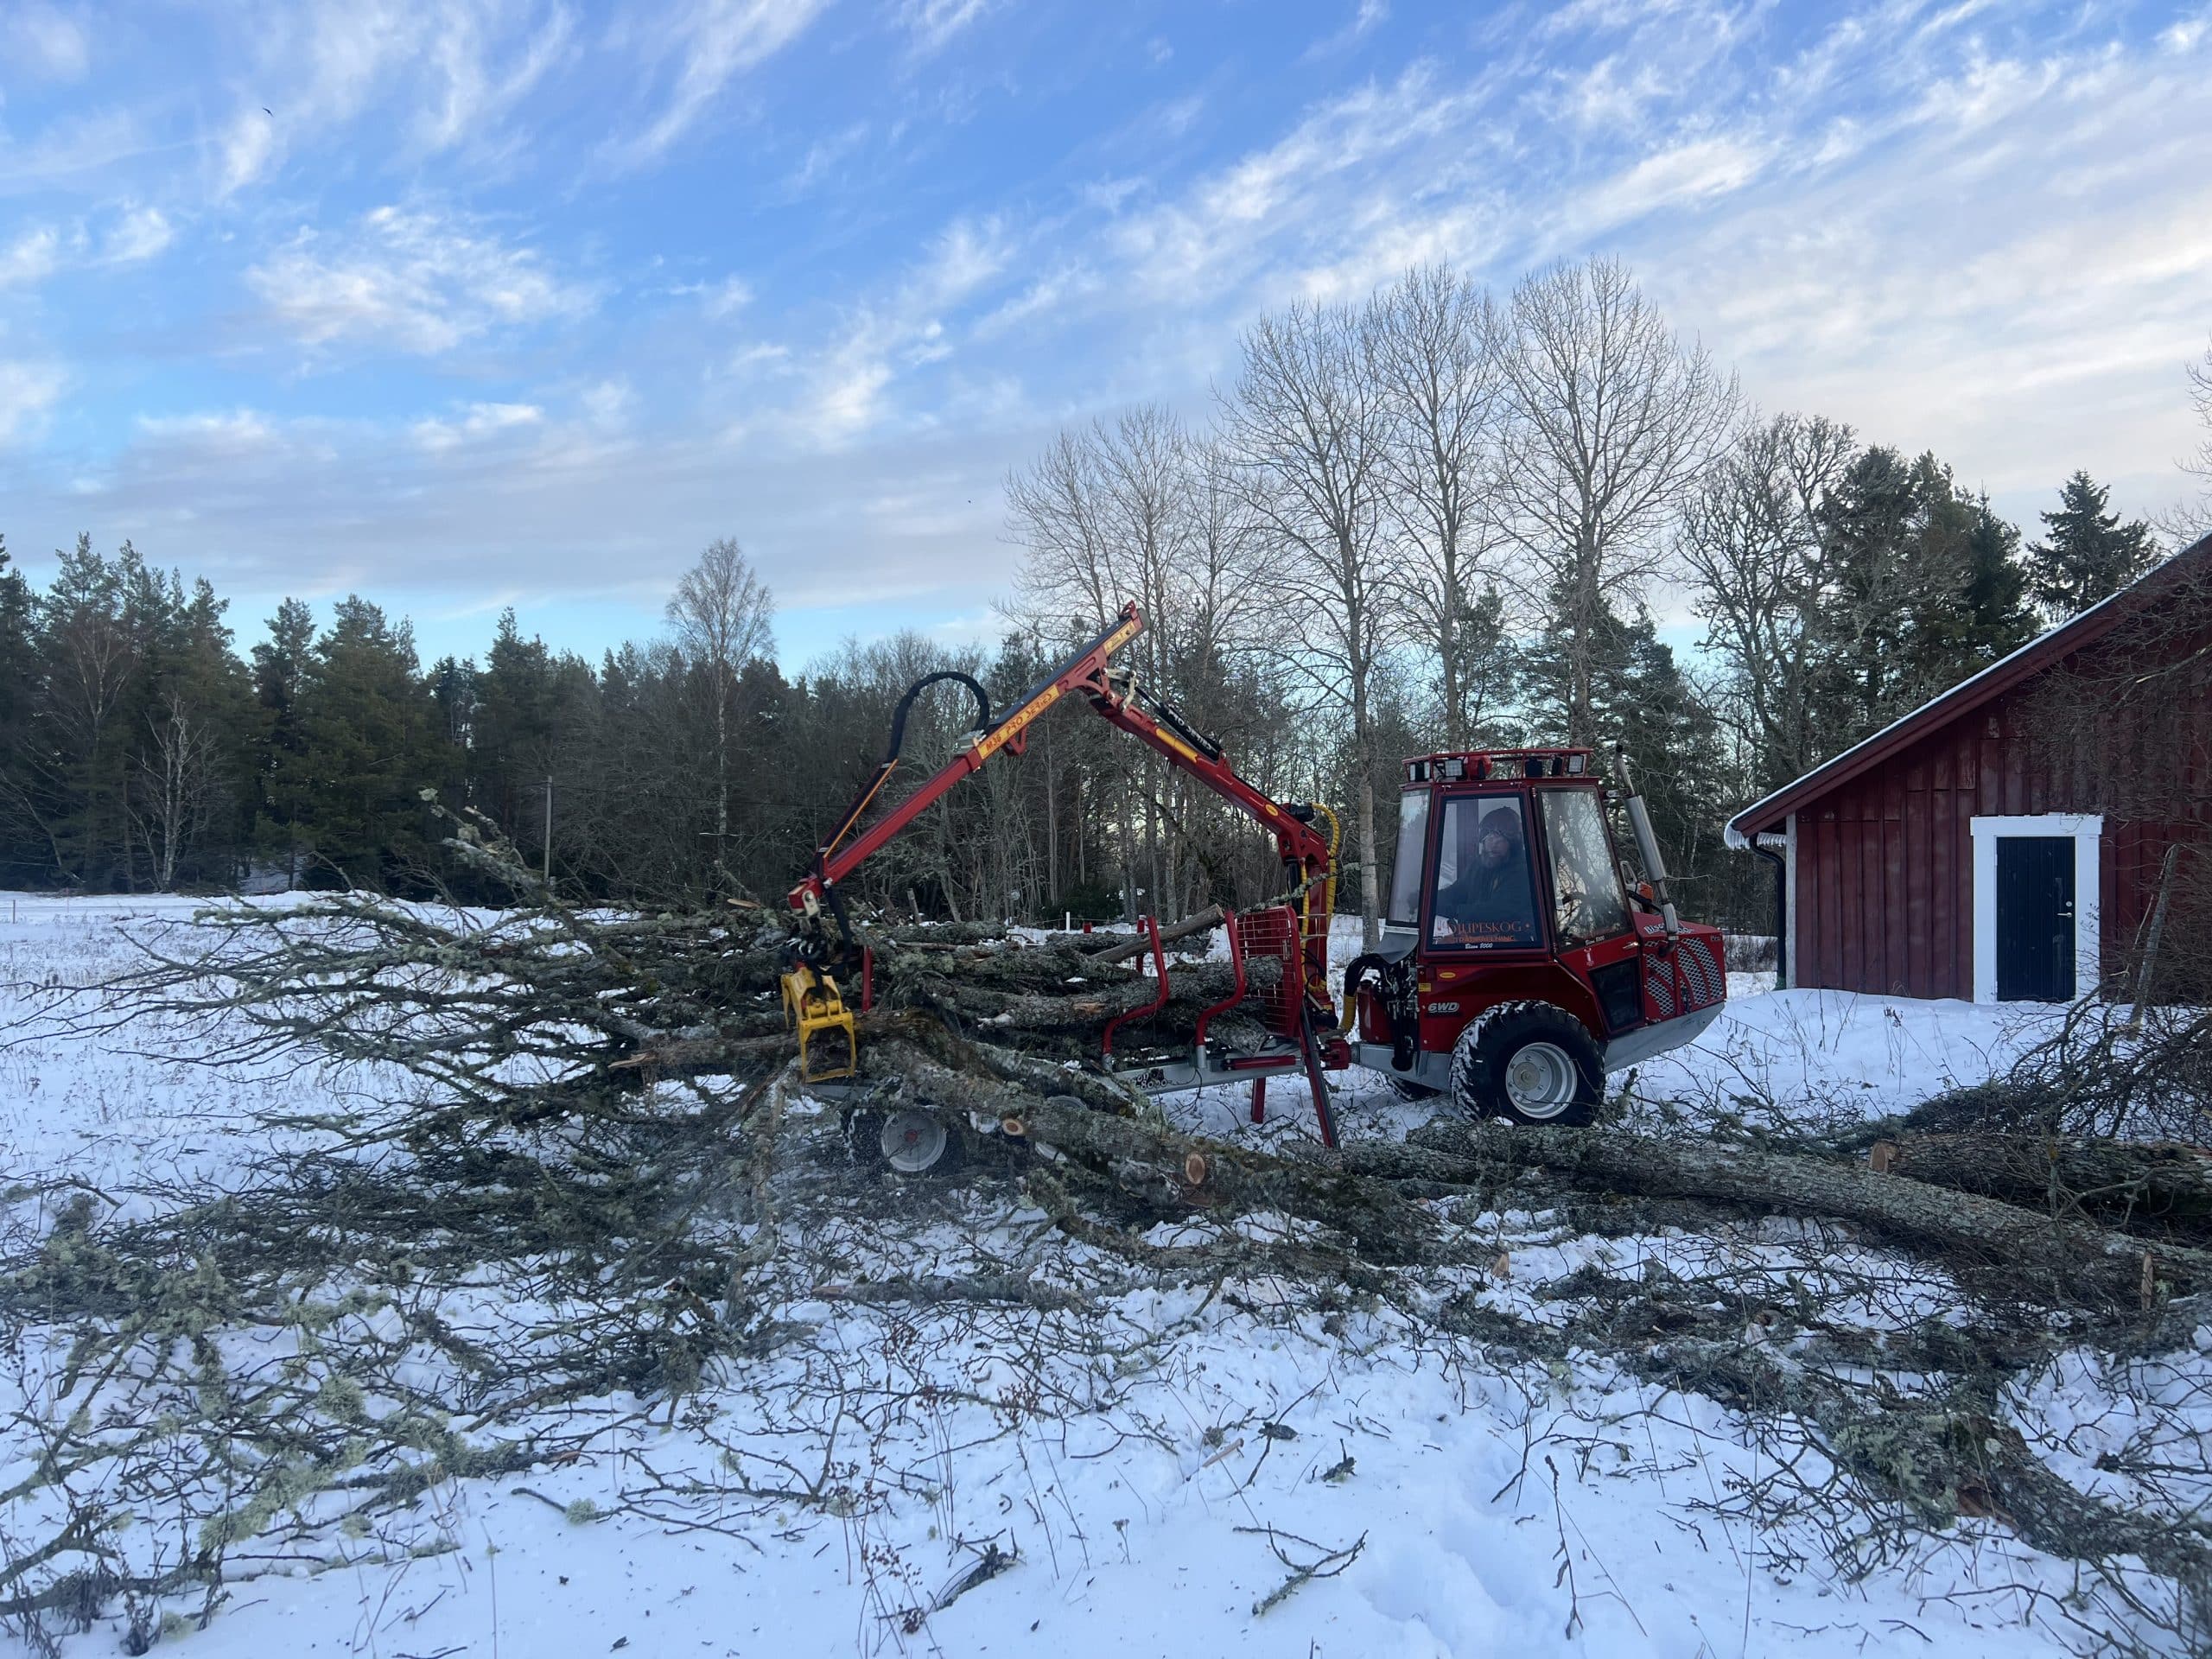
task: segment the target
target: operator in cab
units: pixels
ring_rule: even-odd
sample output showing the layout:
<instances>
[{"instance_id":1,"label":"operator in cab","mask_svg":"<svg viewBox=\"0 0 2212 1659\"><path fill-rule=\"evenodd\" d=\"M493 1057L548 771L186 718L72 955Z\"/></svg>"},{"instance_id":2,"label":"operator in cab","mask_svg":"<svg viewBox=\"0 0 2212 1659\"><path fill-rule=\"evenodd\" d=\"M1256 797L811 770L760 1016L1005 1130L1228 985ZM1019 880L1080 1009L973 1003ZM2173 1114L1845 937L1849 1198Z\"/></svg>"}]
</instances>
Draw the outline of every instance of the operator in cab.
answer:
<instances>
[{"instance_id":1,"label":"operator in cab","mask_svg":"<svg viewBox=\"0 0 2212 1659\"><path fill-rule=\"evenodd\" d=\"M1528 944L1539 941L1527 846L1518 811L1510 805L1498 805L1481 816L1473 837L1461 837L1457 878L1436 893L1433 936L1440 943L1471 944ZM1474 811L1457 815L1474 822Z\"/></svg>"}]
</instances>

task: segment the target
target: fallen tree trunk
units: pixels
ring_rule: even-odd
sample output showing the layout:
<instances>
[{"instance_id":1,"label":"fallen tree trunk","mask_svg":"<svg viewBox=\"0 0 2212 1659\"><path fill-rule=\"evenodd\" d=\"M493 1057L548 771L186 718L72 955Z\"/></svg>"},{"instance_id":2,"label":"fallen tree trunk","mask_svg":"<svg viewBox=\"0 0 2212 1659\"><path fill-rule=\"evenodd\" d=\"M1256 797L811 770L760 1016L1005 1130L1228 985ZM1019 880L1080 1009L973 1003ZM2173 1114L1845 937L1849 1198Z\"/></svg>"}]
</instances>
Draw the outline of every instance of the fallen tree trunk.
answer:
<instances>
[{"instance_id":1,"label":"fallen tree trunk","mask_svg":"<svg viewBox=\"0 0 2212 1659\"><path fill-rule=\"evenodd\" d=\"M2200 1236L2212 1231L2212 1153L2174 1143L2139 1144L2082 1136L2040 1136L1991 1133L1958 1133L1902 1136L1877 1144L1872 1161L1897 1176L2064 1215L2081 1215L2116 1228L2164 1228Z\"/></svg>"},{"instance_id":2,"label":"fallen tree trunk","mask_svg":"<svg viewBox=\"0 0 2212 1659\"><path fill-rule=\"evenodd\" d=\"M1411 1144L1482 1163L1544 1172L1578 1185L1625 1194L1705 1199L1848 1221L1884 1239L1931 1251L1961 1265L2001 1264L2008 1274L2027 1274L2056 1305L2121 1306L2142 1300L2142 1242L2078 1221L2055 1218L1994 1198L1877 1173L1866 1167L1703 1141L1675 1141L1591 1129L1548 1129L1435 1121L1409 1135ZM2155 1275L2182 1294L2212 1284L2212 1254L2168 1245L2155 1251Z\"/></svg>"},{"instance_id":3,"label":"fallen tree trunk","mask_svg":"<svg viewBox=\"0 0 2212 1659\"><path fill-rule=\"evenodd\" d=\"M1030 1032L1096 1031L1112 1019L1146 1008L1160 994L1159 982L1122 970L1084 978L1082 984L1051 983L1011 995L1001 987L972 983L963 979L936 976L903 978L886 992L887 1001L939 1007L971 1021ZM1166 1024L1188 1020L1236 992L1234 969L1226 963L1181 963L1169 970L1166 1000L1154 1017ZM1248 963L1245 1002L1249 1002L1280 985L1281 963L1271 959Z\"/></svg>"}]
</instances>

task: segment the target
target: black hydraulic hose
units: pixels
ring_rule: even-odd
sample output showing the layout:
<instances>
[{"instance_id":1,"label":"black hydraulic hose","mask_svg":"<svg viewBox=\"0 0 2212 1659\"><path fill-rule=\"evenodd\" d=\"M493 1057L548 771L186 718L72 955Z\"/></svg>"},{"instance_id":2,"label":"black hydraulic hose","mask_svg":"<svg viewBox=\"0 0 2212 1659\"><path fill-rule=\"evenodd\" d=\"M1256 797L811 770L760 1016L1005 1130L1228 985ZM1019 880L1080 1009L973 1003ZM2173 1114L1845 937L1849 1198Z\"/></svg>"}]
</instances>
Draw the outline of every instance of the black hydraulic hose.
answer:
<instances>
[{"instance_id":1,"label":"black hydraulic hose","mask_svg":"<svg viewBox=\"0 0 2212 1659\"><path fill-rule=\"evenodd\" d=\"M1788 866L1783 855L1761 845L1755 835L1750 841L1750 849L1756 855L1770 862L1776 871L1776 897L1775 900L1777 963L1776 988L1787 988L1790 985L1789 954L1789 906Z\"/></svg>"},{"instance_id":2,"label":"black hydraulic hose","mask_svg":"<svg viewBox=\"0 0 2212 1659\"><path fill-rule=\"evenodd\" d=\"M989 701L986 691L974 677L961 671L943 671L920 677L909 687L896 705L887 753L838 821L836 829L817 849L816 876L827 885L826 860L830 851L849 834L892 771L897 766L903 749L905 727L913 704L924 691L939 682L957 682L967 687L976 700L978 715L976 730L988 731L992 724Z\"/></svg>"},{"instance_id":3,"label":"black hydraulic hose","mask_svg":"<svg viewBox=\"0 0 2212 1659\"><path fill-rule=\"evenodd\" d=\"M905 724L913 704L922 692L938 683L956 682L966 686L974 696L977 708L976 731L988 732L992 725L990 703L986 691L974 677L961 671L942 671L920 677L909 687L896 707L887 753L882 765L887 769L896 763L902 751Z\"/></svg>"},{"instance_id":4,"label":"black hydraulic hose","mask_svg":"<svg viewBox=\"0 0 2212 1659\"><path fill-rule=\"evenodd\" d=\"M1357 1017L1357 996L1368 975L1372 973L1393 1033L1393 1069L1402 1071L1412 1071L1418 1051L1418 1007L1409 957L1393 958L1370 952L1356 958L1344 969L1344 994L1345 1007L1344 1030L1352 1031Z\"/></svg>"}]
</instances>

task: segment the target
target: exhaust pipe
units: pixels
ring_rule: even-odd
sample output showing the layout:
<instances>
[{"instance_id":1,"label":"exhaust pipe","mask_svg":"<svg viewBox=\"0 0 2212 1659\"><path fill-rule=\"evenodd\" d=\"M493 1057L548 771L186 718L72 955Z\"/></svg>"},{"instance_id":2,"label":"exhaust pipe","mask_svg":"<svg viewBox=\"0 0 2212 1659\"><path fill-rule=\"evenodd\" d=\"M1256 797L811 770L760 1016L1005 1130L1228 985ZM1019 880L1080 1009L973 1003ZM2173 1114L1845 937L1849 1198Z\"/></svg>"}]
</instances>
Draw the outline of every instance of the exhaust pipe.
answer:
<instances>
[{"instance_id":1,"label":"exhaust pipe","mask_svg":"<svg viewBox=\"0 0 2212 1659\"><path fill-rule=\"evenodd\" d=\"M1624 746L1616 746L1616 758L1624 788L1628 791L1625 804L1630 827L1640 856L1661 906L1661 914L1668 938L1671 941L1679 937L1680 925L1677 913L1668 894L1666 870L1643 799L1635 788Z\"/></svg>"}]
</instances>

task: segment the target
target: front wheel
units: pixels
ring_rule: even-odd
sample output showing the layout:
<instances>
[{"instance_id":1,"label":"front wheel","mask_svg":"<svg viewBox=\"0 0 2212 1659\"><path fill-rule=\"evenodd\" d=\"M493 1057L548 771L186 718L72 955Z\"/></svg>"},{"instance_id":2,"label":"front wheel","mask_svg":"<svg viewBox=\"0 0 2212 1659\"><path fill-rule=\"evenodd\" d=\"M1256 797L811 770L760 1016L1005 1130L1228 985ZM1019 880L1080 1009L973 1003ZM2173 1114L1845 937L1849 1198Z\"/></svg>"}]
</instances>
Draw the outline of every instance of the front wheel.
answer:
<instances>
[{"instance_id":1,"label":"front wheel","mask_svg":"<svg viewBox=\"0 0 2212 1659\"><path fill-rule=\"evenodd\" d=\"M1603 1065L1597 1046L1580 1020L1554 1005L1539 1001L1503 1004L1484 1013L1465 1028L1455 1046L1452 1071L1454 1096L1465 1109L1478 1116L1502 1116L1525 1125L1576 1128L1591 1124L1603 1094Z\"/></svg>"}]
</instances>

